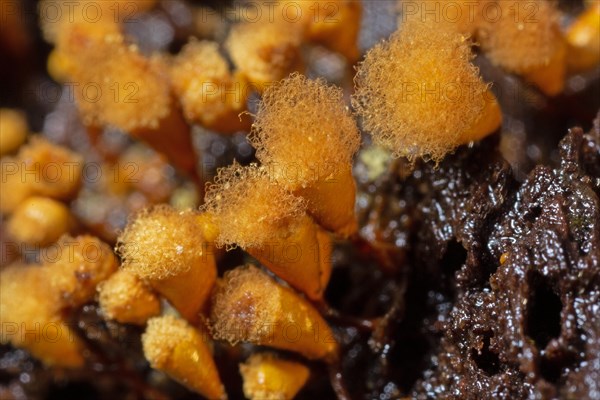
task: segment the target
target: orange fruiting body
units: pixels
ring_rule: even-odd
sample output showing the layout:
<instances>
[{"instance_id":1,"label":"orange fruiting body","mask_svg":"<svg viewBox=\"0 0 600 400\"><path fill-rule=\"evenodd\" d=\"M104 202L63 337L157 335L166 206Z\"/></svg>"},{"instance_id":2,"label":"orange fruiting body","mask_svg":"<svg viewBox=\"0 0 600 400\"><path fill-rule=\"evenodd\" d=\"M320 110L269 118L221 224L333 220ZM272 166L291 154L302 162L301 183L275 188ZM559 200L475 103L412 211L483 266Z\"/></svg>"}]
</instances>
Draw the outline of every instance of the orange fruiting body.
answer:
<instances>
[{"instance_id":1,"label":"orange fruiting body","mask_svg":"<svg viewBox=\"0 0 600 400\"><path fill-rule=\"evenodd\" d=\"M292 74L290 77L269 88L263 95L249 139L257 150L257 157L269 171L274 181L307 200L308 212L326 229L348 236L357 230L354 212L355 193L356 189L352 174L352 158L360 146L360 136L354 120L344 103L342 90L325 84L324 80L310 80L300 74Z\"/></svg>"},{"instance_id":2,"label":"orange fruiting body","mask_svg":"<svg viewBox=\"0 0 600 400\"><path fill-rule=\"evenodd\" d=\"M20 242L32 245L40 245L45 246L55 242L64 234L68 232L71 224L71 216L68 208L62 203L46 197L40 197L34 196L26 199L17 207L11 216L7 224L7 231L10 236Z\"/></svg>"},{"instance_id":3,"label":"orange fruiting body","mask_svg":"<svg viewBox=\"0 0 600 400\"><path fill-rule=\"evenodd\" d=\"M195 320L204 307L216 278L216 266L211 244L203 239L203 231L196 221L197 214L191 211L179 211L164 205L142 211L130 221L118 239L117 250L123 259L122 267L149 283L151 287L162 295L187 319Z\"/></svg>"},{"instance_id":4,"label":"orange fruiting body","mask_svg":"<svg viewBox=\"0 0 600 400\"><path fill-rule=\"evenodd\" d=\"M286 76L291 72L304 69L300 53L301 35L300 25L277 20L273 21L265 20L257 22L243 22L233 26L226 42L226 46L236 67L246 78L252 88L261 91Z\"/></svg>"},{"instance_id":5,"label":"orange fruiting body","mask_svg":"<svg viewBox=\"0 0 600 400\"><path fill-rule=\"evenodd\" d=\"M82 351L84 347L81 341L68 325L61 319L60 312L62 305L60 301L60 295L48 285L49 272L46 267L37 266L14 265L6 268L0 273L0 319L3 327L0 333L0 342L4 344L9 343L16 347L24 348L47 365L53 365L65 367L81 367L84 362Z\"/></svg>"},{"instance_id":6,"label":"orange fruiting body","mask_svg":"<svg viewBox=\"0 0 600 400\"><path fill-rule=\"evenodd\" d=\"M111 19L102 19L96 23L77 21L59 26L57 50L74 63L64 72L80 86L75 91L75 97L85 124L91 126L115 126L146 142L156 150L166 155L169 160L182 171L196 178L196 156L192 148L190 130L173 98L166 68L158 59L152 60L143 56L135 44L127 42L118 25Z\"/></svg>"},{"instance_id":7,"label":"orange fruiting body","mask_svg":"<svg viewBox=\"0 0 600 400\"><path fill-rule=\"evenodd\" d=\"M81 156L63 147L52 143L41 137L32 137L28 144L20 148L18 154L13 157L3 157L2 162L3 184L2 196L0 196L0 209L2 213L7 214L12 212L26 199L31 196L38 195L60 200L69 200L76 195L81 185L81 179L83 167L83 160Z\"/></svg>"},{"instance_id":8,"label":"orange fruiting body","mask_svg":"<svg viewBox=\"0 0 600 400\"><path fill-rule=\"evenodd\" d=\"M67 367L80 367L84 362L83 353L84 345L68 324L63 319L64 310L79 307L93 299L98 283L108 278L117 269L117 261L109 247L98 239L90 236L81 236L74 238L65 236L46 254L43 265L15 265L4 268L0 274L0 321L3 327L0 331L0 342L11 343L15 346L25 348L46 364Z\"/></svg>"},{"instance_id":9,"label":"orange fruiting body","mask_svg":"<svg viewBox=\"0 0 600 400\"><path fill-rule=\"evenodd\" d=\"M271 180L266 169L253 165L245 168L235 164L227 168L220 169L213 185L207 186L206 199L204 209L211 217L215 227L214 231L218 233L215 240L218 246L233 246L238 245L247 251L277 275L312 299L321 299L328 282L331 272L331 241L327 234L320 229L304 211L304 201L282 188L278 183Z\"/></svg>"},{"instance_id":10,"label":"orange fruiting body","mask_svg":"<svg viewBox=\"0 0 600 400\"><path fill-rule=\"evenodd\" d=\"M290 289L282 286L256 267L250 265L232 270L227 272L215 291L210 319L213 334L216 338L226 340L234 344L241 341L297 352L309 359L320 359L329 362L336 361L338 354L338 345L327 323L313 306Z\"/></svg>"},{"instance_id":11,"label":"orange fruiting body","mask_svg":"<svg viewBox=\"0 0 600 400\"><path fill-rule=\"evenodd\" d=\"M253 354L245 363L240 364L240 372L243 378L243 388L246 398L254 400L270 400L293 399L306 382L310 374L309 368L300 363L281 359L270 353Z\"/></svg>"},{"instance_id":12,"label":"orange fruiting body","mask_svg":"<svg viewBox=\"0 0 600 400\"><path fill-rule=\"evenodd\" d=\"M245 80L238 76L233 76L224 57L220 53L216 42L191 40L174 58L168 69L174 90L183 107L184 114L189 121L196 122L210 129L224 133L229 133L249 128L249 116L238 117L246 108L247 97L250 91Z\"/></svg>"},{"instance_id":13,"label":"orange fruiting body","mask_svg":"<svg viewBox=\"0 0 600 400\"><path fill-rule=\"evenodd\" d=\"M478 69L470 62L473 56L469 41L457 32L414 20L408 20L388 40L377 45L368 52L363 63L359 66L355 80L357 88L352 102L362 119L365 129L371 133L375 142L391 150L396 157L406 157L411 161L418 157L439 162L447 153L452 151L458 146L480 138L495 131L500 126L501 114L496 99L479 75Z\"/></svg>"},{"instance_id":14,"label":"orange fruiting body","mask_svg":"<svg viewBox=\"0 0 600 400\"><path fill-rule=\"evenodd\" d=\"M485 23L481 24L478 36L482 48L486 55L493 63L521 76L538 86L541 91L548 95L555 95L561 92L564 86L566 67L566 43L559 25L559 12L551 2L546 0L534 0L525 2L499 1L495 2L499 18L485 19Z\"/></svg>"},{"instance_id":15,"label":"orange fruiting body","mask_svg":"<svg viewBox=\"0 0 600 400\"><path fill-rule=\"evenodd\" d=\"M158 297L145 283L132 273L124 270L120 270L98 286L99 298L99 304L105 317L110 320L115 320L121 323L126 323L144 325L149 318L159 315L161 310L160 301Z\"/></svg>"},{"instance_id":16,"label":"orange fruiting body","mask_svg":"<svg viewBox=\"0 0 600 400\"><path fill-rule=\"evenodd\" d=\"M226 395L205 337L184 320L168 315L150 319L145 332L142 337L143 351L151 366L164 372L190 389L210 399L225 399Z\"/></svg>"}]
</instances>

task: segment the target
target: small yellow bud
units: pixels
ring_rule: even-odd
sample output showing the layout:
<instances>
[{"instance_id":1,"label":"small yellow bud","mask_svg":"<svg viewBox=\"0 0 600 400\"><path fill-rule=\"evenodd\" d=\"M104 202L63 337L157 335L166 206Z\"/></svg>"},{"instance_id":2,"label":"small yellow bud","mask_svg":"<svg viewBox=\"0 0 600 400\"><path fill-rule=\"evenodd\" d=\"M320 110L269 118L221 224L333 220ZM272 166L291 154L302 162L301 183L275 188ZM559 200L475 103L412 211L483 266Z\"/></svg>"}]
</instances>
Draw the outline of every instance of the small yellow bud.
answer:
<instances>
[{"instance_id":1,"label":"small yellow bud","mask_svg":"<svg viewBox=\"0 0 600 400\"><path fill-rule=\"evenodd\" d=\"M142 337L143 350L146 358L150 363L152 367L162 371L185 386L209 399L226 399L226 394L220 379L211 353L207 343L207 338L202 335L184 320L171 316L161 316L149 320L146 330Z\"/></svg>"},{"instance_id":2,"label":"small yellow bud","mask_svg":"<svg viewBox=\"0 0 600 400\"><path fill-rule=\"evenodd\" d=\"M99 298L99 304L104 314L107 319L113 319L121 323L126 323L144 325L149 318L159 315L161 308L159 299L144 282L130 272L124 270L120 270L98 286Z\"/></svg>"},{"instance_id":3,"label":"small yellow bud","mask_svg":"<svg viewBox=\"0 0 600 400\"><path fill-rule=\"evenodd\" d=\"M40 245L45 246L55 242L64 234L68 232L71 224L71 216L68 208L62 203L52 199L44 197L38 197L34 196L23 201L17 208L11 216L7 225L7 233L13 238L21 242L31 245Z\"/></svg>"},{"instance_id":4,"label":"small yellow bud","mask_svg":"<svg viewBox=\"0 0 600 400\"><path fill-rule=\"evenodd\" d=\"M303 15L308 24L305 36L308 40L322 45L341 54L348 59L349 63L354 63L359 58L358 39L360 28L362 12L362 7L361 2L353 0L336 0L324 2L302 2L296 3L303 7Z\"/></svg>"},{"instance_id":5,"label":"small yellow bud","mask_svg":"<svg viewBox=\"0 0 600 400\"><path fill-rule=\"evenodd\" d=\"M253 88L262 91L267 87L283 78L291 72L303 69L300 47L302 37L301 25L276 19L276 21L264 20L257 22L243 22L233 26L226 42L226 46L233 61L240 73L244 75Z\"/></svg>"},{"instance_id":6,"label":"small yellow bud","mask_svg":"<svg viewBox=\"0 0 600 400\"><path fill-rule=\"evenodd\" d=\"M244 363L240 365L240 372L243 378L243 388L245 397L252 400L286 400L293 399L300 390L305 384L310 374L309 369L304 365L297 362L280 359L274 355L269 353L262 354L254 354Z\"/></svg>"},{"instance_id":7,"label":"small yellow bud","mask_svg":"<svg viewBox=\"0 0 600 400\"><path fill-rule=\"evenodd\" d=\"M493 63L504 68L510 72L518 74L534 84L544 93L551 96L560 93L564 86L566 70L566 42L559 25L560 13L552 2L544 0L530 0L527 6L531 9L536 9L533 18L530 13L520 12L521 8L511 1L497 1L499 17L494 19L484 18L478 37L480 43L483 50Z\"/></svg>"}]
</instances>

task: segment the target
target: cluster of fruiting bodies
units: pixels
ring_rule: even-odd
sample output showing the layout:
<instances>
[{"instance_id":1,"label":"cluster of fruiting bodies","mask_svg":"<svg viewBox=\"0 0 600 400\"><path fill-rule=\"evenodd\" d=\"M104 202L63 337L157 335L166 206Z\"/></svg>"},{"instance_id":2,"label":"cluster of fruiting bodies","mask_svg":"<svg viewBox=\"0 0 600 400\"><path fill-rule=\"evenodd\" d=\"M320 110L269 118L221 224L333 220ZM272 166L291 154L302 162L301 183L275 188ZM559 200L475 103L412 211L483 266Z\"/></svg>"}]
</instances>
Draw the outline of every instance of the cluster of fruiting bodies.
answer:
<instances>
[{"instance_id":1,"label":"cluster of fruiting bodies","mask_svg":"<svg viewBox=\"0 0 600 400\"><path fill-rule=\"evenodd\" d=\"M150 364L207 398L226 398L211 351L211 341L244 342L295 352L308 359L336 364L340 347L322 312L328 309L323 296L330 278L333 240L356 237L358 227L354 211L356 189L352 172L352 160L362 141L356 121L395 156L438 162L455 149L497 131L502 121L500 106L472 62L474 41L492 62L528 80L549 96L561 92L567 72L588 69L598 64L597 39L599 9L594 3L565 34L558 25L559 12L547 1L536 1L537 23L528 23L503 1L480 1L468 20L433 22L404 7L399 31L367 52L362 62L357 65L351 112L343 91L319 79L309 79L299 73L303 70L301 46L313 42L343 55L351 65L359 59L357 43L361 12L359 1L334 1L340 16L334 24L320 24L308 18L295 23L280 19L234 23L222 49L217 42L191 39L177 55L144 56L114 19L41 21L47 40L56 45L49 59L49 72L57 81L96 82L107 90L126 81L136 87L136 102L115 102L105 97L94 103L78 97L80 117L90 129L112 125L147 143L205 189L204 203L196 210L180 210L163 204L134 214L117 241L115 253L97 238L87 236L69 237L76 225L66 203L80 189L82 161L78 154L34 136L27 140L27 127L19 113L2 110L2 162L17 166L4 185L0 208L7 221L7 233L18 242L41 246L56 245L61 255L34 265L15 264L1 270L1 323L15 323L15 329L2 329L2 342L25 348L50 366L77 367L84 363L85 348L63 319L65 311L97 298L106 319L144 326L143 351ZM302 363L259 351L239 366L248 398L292 398L308 379L309 371ZM199 159L193 149L190 128L194 123L223 134L249 130L248 140L256 150L256 163L223 167L205 188L196 170ZM219 250L240 247L263 266L244 265L217 276ZM64 333L62 341L35 340L23 333L36 324L53 324ZM64 181L29 179L18 171L57 164ZM256 92L262 97L255 115L246 112L249 94ZM493 2L503 17L491 22L480 11ZM430 88L443 88L432 95L425 94ZM431 1L414 2L417 8ZM150 9L153 2L139 2Z\"/></svg>"}]
</instances>

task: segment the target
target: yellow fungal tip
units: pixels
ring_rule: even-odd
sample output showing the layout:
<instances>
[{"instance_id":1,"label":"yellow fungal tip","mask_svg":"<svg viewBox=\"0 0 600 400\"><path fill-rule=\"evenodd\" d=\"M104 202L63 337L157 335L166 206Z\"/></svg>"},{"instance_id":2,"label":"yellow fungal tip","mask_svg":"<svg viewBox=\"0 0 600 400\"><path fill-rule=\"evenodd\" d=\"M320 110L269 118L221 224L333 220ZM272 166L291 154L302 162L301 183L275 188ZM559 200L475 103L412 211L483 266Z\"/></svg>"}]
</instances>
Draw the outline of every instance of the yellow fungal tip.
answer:
<instances>
[{"instance_id":1,"label":"yellow fungal tip","mask_svg":"<svg viewBox=\"0 0 600 400\"><path fill-rule=\"evenodd\" d=\"M238 164L233 165L219 170L214 183L207 186L204 210L211 215L218 228L217 245L233 246L238 245L243 248L260 246L278 237L283 232L293 231L297 217L303 214L305 207L303 200L292 195L271 179L266 170L254 164L245 168Z\"/></svg>"},{"instance_id":2,"label":"yellow fungal tip","mask_svg":"<svg viewBox=\"0 0 600 400\"><path fill-rule=\"evenodd\" d=\"M597 1L590 5L587 10L577 17L576 21L569 27L566 38L568 45L568 49L567 62L570 70L576 72L588 70L596 66L600 63L600 2Z\"/></svg>"},{"instance_id":3,"label":"yellow fungal tip","mask_svg":"<svg viewBox=\"0 0 600 400\"><path fill-rule=\"evenodd\" d=\"M180 211L166 205L160 205L152 208L143 210L131 219L124 230L119 236L117 244L117 252L122 256L122 267L143 279L163 279L186 272L193 266L203 261L207 257L202 227L198 224L195 218L196 214L191 211Z\"/></svg>"},{"instance_id":4,"label":"yellow fungal tip","mask_svg":"<svg viewBox=\"0 0 600 400\"><path fill-rule=\"evenodd\" d=\"M282 185L292 188L296 188L326 177L341 167L350 167L353 156L359 148L361 139L355 122L344 102L342 89L327 85L322 79L311 80L300 74L294 74L269 88L264 92L249 139L252 144L257 150L257 158L276 173L275 177Z\"/></svg>"},{"instance_id":5,"label":"yellow fungal tip","mask_svg":"<svg viewBox=\"0 0 600 400\"><path fill-rule=\"evenodd\" d=\"M502 1L497 2L499 18L487 18L479 37L483 49L488 57L495 63L502 66L510 71L522 74L547 65L555 53L562 45L563 41L559 25L559 12L551 2L546 0L532 0L523 5L518 2Z\"/></svg>"}]
</instances>

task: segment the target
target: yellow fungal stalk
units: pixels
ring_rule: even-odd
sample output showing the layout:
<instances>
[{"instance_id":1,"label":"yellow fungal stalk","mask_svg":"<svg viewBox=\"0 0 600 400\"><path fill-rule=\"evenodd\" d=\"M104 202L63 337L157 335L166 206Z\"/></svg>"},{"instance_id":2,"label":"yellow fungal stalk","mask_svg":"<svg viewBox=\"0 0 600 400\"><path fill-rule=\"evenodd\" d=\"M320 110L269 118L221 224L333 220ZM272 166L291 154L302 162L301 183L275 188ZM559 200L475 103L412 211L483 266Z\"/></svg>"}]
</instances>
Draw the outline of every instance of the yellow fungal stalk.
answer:
<instances>
[{"instance_id":1,"label":"yellow fungal stalk","mask_svg":"<svg viewBox=\"0 0 600 400\"><path fill-rule=\"evenodd\" d=\"M179 169L195 177L196 171L196 156L193 151L189 128L176 104L172 96L167 73L162 63L145 58L135 44L128 43L114 22L101 20L98 24L79 22L65 25L59 33L57 48L63 55L74 62L70 70L70 78L79 84L74 90L78 106L86 125L96 126L113 125L145 141L156 150L164 154Z\"/></svg>"},{"instance_id":2,"label":"yellow fungal stalk","mask_svg":"<svg viewBox=\"0 0 600 400\"><path fill-rule=\"evenodd\" d=\"M269 171L277 183L307 200L309 213L325 228L346 236L355 232L357 228L354 209L356 187L352 176L352 158L360 146L360 136L355 122L344 103L342 90L325 84L324 80L310 80L299 74L292 74L290 77L269 88L263 95L249 139L257 151L257 157Z\"/></svg>"},{"instance_id":3,"label":"yellow fungal stalk","mask_svg":"<svg viewBox=\"0 0 600 400\"><path fill-rule=\"evenodd\" d=\"M320 359L332 363L338 356L338 346L328 325L313 306L290 289L280 285L256 267L250 266L239 267L226 273L222 282L217 285L211 310L211 324L213 334L216 338L226 340L233 344L241 341L296 352L309 359Z\"/></svg>"},{"instance_id":4,"label":"yellow fungal stalk","mask_svg":"<svg viewBox=\"0 0 600 400\"><path fill-rule=\"evenodd\" d=\"M470 43L461 35L451 30L437 28L433 25L409 19L390 39L379 44L369 51L364 61L359 67L355 78L356 88L353 103L367 131L371 133L376 143L390 149L396 157L406 157L411 161L418 157L439 161L458 146L480 139L496 130L501 122L501 113L496 99L479 75L478 69L470 62L473 56L470 49Z\"/></svg>"},{"instance_id":5,"label":"yellow fungal stalk","mask_svg":"<svg viewBox=\"0 0 600 400\"><path fill-rule=\"evenodd\" d=\"M548 95L555 95L561 92L564 86L566 66L566 44L559 25L559 12L550 0L534 0L526 2L496 1L499 17L495 19L486 19L479 34L478 38L485 53L493 62L509 71L520 75L537 86L543 92Z\"/></svg>"},{"instance_id":6,"label":"yellow fungal stalk","mask_svg":"<svg viewBox=\"0 0 600 400\"><path fill-rule=\"evenodd\" d=\"M184 320L171 316L161 316L149 320L146 330L142 337L143 350L146 358L153 368L160 370L190 389L210 399L223 399L227 397L217 371L212 355L208 346L206 337L204 337Z\"/></svg>"},{"instance_id":7,"label":"yellow fungal stalk","mask_svg":"<svg viewBox=\"0 0 600 400\"><path fill-rule=\"evenodd\" d=\"M7 224L7 233L17 241L31 245L40 245L45 246L55 242L64 234L67 233L71 225L71 216L68 208L62 203L52 199L44 197L38 197L34 196L23 201L15 210L11 216Z\"/></svg>"},{"instance_id":8,"label":"yellow fungal stalk","mask_svg":"<svg viewBox=\"0 0 600 400\"><path fill-rule=\"evenodd\" d=\"M174 90L183 107L184 114L189 121L198 123L210 129L225 133L235 132L249 127L249 119L246 115L241 118L237 116L246 109L246 103L249 89L245 80L240 75L232 76L226 60L220 53L217 42L191 40L173 60L170 66L170 75Z\"/></svg>"},{"instance_id":9,"label":"yellow fungal stalk","mask_svg":"<svg viewBox=\"0 0 600 400\"><path fill-rule=\"evenodd\" d=\"M214 184L207 187L204 209L212 218L218 232L216 239L217 245L230 247L238 245L247 251L277 275L312 299L321 299L330 277L331 269L331 241L326 232L322 231L304 211L305 205L304 201L285 190L276 182L272 181L266 170L255 165L244 167L235 164L219 171Z\"/></svg>"},{"instance_id":10,"label":"yellow fungal stalk","mask_svg":"<svg viewBox=\"0 0 600 400\"><path fill-rule=\"evenodd\" d=\"M24 348L48 365L55 365L65 367L80 367L84 361L82 354L83 344L63 319L63 310L80 306L93 299L97 284L112 274L117 269L117 262L110 248L98 239L90 236L71 237L65 236L57 244L52 253L48 252L43 265L15 265L5 268L0 274L0 322L3 328L0 332L0 342Z\"/></svg>"},{"instance_id":11,"label":"yellow fungal stalk","mask_svg":"<svg viewBox=\"0 0 600 400\"><path fill-rule=\"evenodd\" d=\"M26 139L28 133L28 129L24 114L19 111L11 109L1 108L0 111L0 156L2 156L15 152Z\"/></svg>"},{"instance_id":12,"label":"yellow fungal stalk","mask_svg":"<svg viewBox=\"0 0 600 400\"><path fill-rule=\"evenodd\" d=\"M260 353L251 355L245 363L240 364L240 372L243 378L243 388L245 397L252 400L282 400L293 399L300 390L305 384L310 374L309 369L304 365L300 363L281 359L270 353Z\"/></svg>"},{"instance_id":13,"label":"yellow fungal stalk","mask_svg":"<svg viewBox=\"0 0 600 400\"><path fill-rule=\"evenodd\" d=\"M236 67L246 78L252 87L260 91L281 79L291 72L303 69L300 51L302 36L301 25L290 23L276 19L275 21L263 20L256 22L242 22L233 26L226 41L226 47Z\"/></svg>"},{"instance_id":14,"label":"yellow fungal stalk","mask_svg":"<svg viewBox=\"0 0 600 400\"><path fill-rule=\"evenodd\" d=\"M80 187L83 167L83 159L77 154L63 147L51 143L41 137L33 137L27 145L21 147L18 154L14 157L6 157L2 159L2 192L0 198L0 210L5 214L13 211L27 198L34 195L38 195L61 200L68 200L75 196Z\"/></svg>"},{"instance_id":15,"label":"yellow fungal stalk","mask_svg":"<svg viewBox=\"0 0 600 400\"><path fill-rule=\"evenodd\" d=\"M151 287L162 295L188 320L196 320L204 307L216 278L216 266L211 244L204 239L202 227L196 222L196 214L191 211L179 211L164 205L142 211L129 222L124 231L118 238L117 249L123 260L121 267L149 283Z\"/></svg>"},{"instance_id":16,"label":"yellow fungal stalk","mask_svg":"<svg viewBox=\"0 0 600 400\"><path fill-rule=\"evenodd\" d=\"M145 283L132 273L124 270L120 270L98 286L99 298L99 304L106 318L110 320L115 320L121 323L144 325L149 318L159 315L161 308L159 299Z\"/></svg>"},{"instance_id":17,"label":"yellow fungal stalk","mask_svg":"<svg viewBox=\"0 0 600 400\"><path fill-rule=\"evenodd\" d=\"M263 263L266 267L291 285L304 293L312 300L321 300L331 277L331 240L328 234L321 229L308 216L304 216L299 219L297 228L284 238L278 238L271 241L262 246L247 248L249 253Z\"/></svg>"},{"instance_id":18,"label":"yellow fungal stalk","mask_svg":"<svg viewBox=\"0 0 600 400\"><path fill-rule=\"evenodd\" d=\"M593 68L600 63L600 1L596 0L583 12L569 28L566 38L568 43L567 62L570 71L575 72L585 71Z\"/></svg>"}]
</instances>

